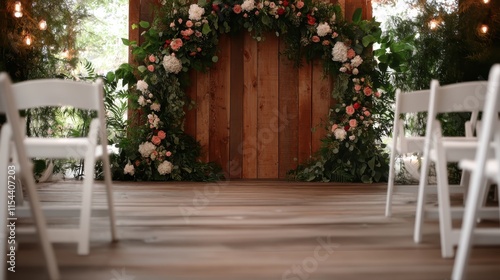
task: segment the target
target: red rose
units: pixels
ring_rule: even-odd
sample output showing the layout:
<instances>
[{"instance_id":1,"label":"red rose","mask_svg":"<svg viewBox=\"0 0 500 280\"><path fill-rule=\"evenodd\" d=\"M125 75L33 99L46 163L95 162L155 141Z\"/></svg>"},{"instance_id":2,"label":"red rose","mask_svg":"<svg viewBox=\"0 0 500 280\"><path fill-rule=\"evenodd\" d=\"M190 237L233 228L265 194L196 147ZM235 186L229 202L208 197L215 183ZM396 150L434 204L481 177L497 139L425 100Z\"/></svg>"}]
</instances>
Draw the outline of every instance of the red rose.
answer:
<instances>
[{"instance_id":1,"label":"red rose","mask_svg":"<svg viewBox=\"0 0 500 280\"><path fill-rule=\"evenodd\" d=\"M316 19L312 16L309 14L307 16L308 21L307 19L307 21L309 25L314 25L316 21Z\"/></svg>"},{"instance_id":2,"label":"red rose","mask_svg":"<svg viewBox=\"0 0 500 280\"><path fill-rule=\"evenodd\" d=\"M282 4L284 7L288 7L289 5L289 4L288 0L284 0Z\"/></svg>"},{"instance_id":3,"label":"red rose","mask_svg":"<svg viewBox=\"0 0 500 280\"><path fill-rule=\"evenodd\" d=\"M281 15L285 14L286 10L285 12L285 9L280 7L279 9L278 7L277 14L281 16Z\"/></svg>"},{"instance_id":4,"label":"red rose","mask_svg":"<svg viewBox=\"0 0 500 280\"><path fill-rule=\"evenodd\" d=\"M355 110L356 108L356 110L360 108L361 104L360 106L360 103L356 102L358 103L354 103L353 106Z\"/></svg>"},{"instance_id":5,"label":"red rose","mask_svg":"<svg viewBox=\"0 0 500 280\"><path fill-rule=\"evenodd\" d=\"M212 10L216 11L216 12L220 11L220 9L218 5L213 4L212 6Z\"/></svg>"},{"instance_id":6,"label":"red rose","mask_svg":"<svg viewBox=\"0 0 500 280\"><path fill-rule=\"evenodd\" d=\"M344 130L347 131L351 128L349 127L351 126L347 125L345 127L344 125Z\"/></svg>"}]
</instances>

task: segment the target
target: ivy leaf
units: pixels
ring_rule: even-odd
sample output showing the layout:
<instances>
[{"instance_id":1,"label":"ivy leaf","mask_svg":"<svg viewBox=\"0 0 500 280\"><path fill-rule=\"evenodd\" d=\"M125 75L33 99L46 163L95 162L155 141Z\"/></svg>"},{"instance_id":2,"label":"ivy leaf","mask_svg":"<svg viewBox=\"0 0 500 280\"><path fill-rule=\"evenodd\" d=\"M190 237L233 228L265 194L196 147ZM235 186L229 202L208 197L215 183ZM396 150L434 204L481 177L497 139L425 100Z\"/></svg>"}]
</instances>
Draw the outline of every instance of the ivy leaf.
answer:
<instances>
[{"instance_id":1,"label":"ivy leaf","mask_svg":"<svg viewBox=\"0 0 500 280\"><path fill-rule=\"evenodd\" d=\"M213 56L212 58L212 62L217 63L219 58L217 57L219 56Z\"/></svg>"},{"instance_id":2,"label":"ivy leaf","mask_svg":"<svg viewBox=\"0 0 500 280\"><path fill-rule=\"evenodd\" d=\"M362 14L362 10L363 9L360 8L356 9L353 15L352 20L355 23L357 23L361 22Z\"/></svg>"},{"instance_id":3,"label":"ivy leaf","mask_svg":"<svg viewBox=\"0 0 500 280\"><path fill-rule=\"evenodd\" d=\"M211 29L208 23L205 23L203 26L202 30L202 34L204 34L205 35L210 33L211 31Z\"/></svg>"},{"instance_id":4,"label":"ivy leaf","mask_svg":"<svg viewBox=\"0 0 500 280\"><path fill-rule=\"evenodd\" d=\"M362 38L362 43L364 47L366 47L371 43L375 42L376 40L376 38L375 37L371 35L367 35Z\"/></svg>"},{"instance_id":5,"label":"ivy leaf","mask_svg":"<svg viewBox=\"0 0 500 280\"><path fill-rule=\"evenodd\" d=\"M140 25L141 28L148 28L150 27L150 23L146 21L140 21L139 25Z\"/></svg>"},{"instance_id":6,"label":"ivy leaf","mask_svg":"<svg viewBox=\"0 0 500 280\"><path fill-rule=\"evenodd\" d=\"M148 69L143 65L139 65L141 66L138 66L138 70L143 73L144 72Z\"/></svg>"},{"instance_id":7,"label":"ivy leaf","mask_svg":"<svg viewBox=\"0 0 500 280\"><path fill-rule=\"evenodd\" d=\"M263 15L265 16L262 16L262 23L267 26L270 26L271 24L271 20L267 15Z\"/></svg>"}]
</instances>

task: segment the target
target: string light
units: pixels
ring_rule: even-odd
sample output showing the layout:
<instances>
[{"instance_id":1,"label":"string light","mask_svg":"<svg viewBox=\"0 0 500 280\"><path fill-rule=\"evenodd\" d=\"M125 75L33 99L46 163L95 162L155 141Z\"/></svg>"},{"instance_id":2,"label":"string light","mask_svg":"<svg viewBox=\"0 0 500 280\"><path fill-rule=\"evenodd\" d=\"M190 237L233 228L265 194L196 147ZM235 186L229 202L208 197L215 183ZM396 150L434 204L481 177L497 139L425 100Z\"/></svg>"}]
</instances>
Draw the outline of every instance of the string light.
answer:
<instances>
[{"instance_id":1,"label":"string light","mask_svg":"<svg viewBox=\"0 0 500 280\"><path fill-rule=\"evenodd\" d=\"M22 9L22 5L20 1L16 1L14 5L14 17L19 18L23 16Z\"/></svg>"},{"instance_id":2,"label":"string light","mask_svg":"<svg viewBox=\"0 0 500 280\"><path fill-rule=\"evenodd\" d=\"M485 4L487 4L491 1L489 0L483 0L484 5Z\"/></svg>"},{"instance_id":3,"label":"string light","mask_svg":"<svg viewBox=\"0 0 500 280\"><path fill-rule=\"evenodd\" d=\"M24 40L26 45L30 46L32 43L32 39L30 35L28 35L30 34L26 35L25 40Z\"/></svg>"},{"instance_id":4,"label":"string light","mask_svg":"<svg viewBox=\"0 0 500 280\"><path fill-rule=\"evenodd\" d=\"M46 21L42 19L39 23L38 26L40 30L46 30L47 28L47 23Z\"/></svg>"},{"instance_id":5,"label":"string light","mask_svg":"<svg viewBox=\"0 0 500 280\"><path fill-rule=\"evenodd\" d=\"M487 34L489 30L489 26L485 24L481 24L479 29L480 33L485 34Z\"/></svg>"},{"instance_id":6,"label":"string light","mask_svg":"<svg viewBox=\"0 0 500 280\"><path fill-rule=\"evenodd\" d=\"M435 30L438 27L439 23L436 19L432 19L429 23L429 27L431 30Z\"/></svg>"}]
</instances>

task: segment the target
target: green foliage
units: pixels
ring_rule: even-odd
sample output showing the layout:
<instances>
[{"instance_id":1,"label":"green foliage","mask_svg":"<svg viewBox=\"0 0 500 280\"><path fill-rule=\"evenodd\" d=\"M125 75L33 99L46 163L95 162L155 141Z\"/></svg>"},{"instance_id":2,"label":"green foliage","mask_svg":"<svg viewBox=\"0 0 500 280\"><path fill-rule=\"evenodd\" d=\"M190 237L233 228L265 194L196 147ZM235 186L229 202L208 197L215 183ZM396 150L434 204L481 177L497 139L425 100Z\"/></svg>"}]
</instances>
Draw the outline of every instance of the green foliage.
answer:
<instances>
[{"instance_id":1,"label":"green foliage","mask_svg":"<svg viewBox=\"0 0 500 280\"><path fill-rule=\"evenodd\" d=\"M303 58L307 60L322 59L326 74L339 77L333 95L338 104L332 109L325 127L331 131L323 141L321 150L315 158L289 174L298 180L317 181L337 181L376 182L384 180L387 175L387 157L380 142L380 132L387 130L386 125L378 122L379 117L387 111L387 104L377 89L386 86L385 70L376 70L377 63L372 51L372 45L381 40L382 33L378 23L372 20L361 20L361 10L355 11L352 24L343 20L340 6L321 2L288 0L259 2L249 1L198 1L198 5L182 0L173 0L159 9L152 23L139 22L135 26L144 28L142 44L124 39L123 43L131 47L137 64L123 64L111 76L131 86L131 99L139 118L145 125L130 127L129 136L119 144L123 151L118 158L123 169L121 174L115 173L117 177L139 180L155 180L216 179L219 175L211 164L207 165L198 161L200 149L198 144L183 132L184 107L191 103L187 100L184 90L188 84L187 73L190 69L204 71L217 62L217 47L219 34L233 34L245 29L258 41L265 40L264 35L274 34L281 37L288 46L283 53L300 65ZM384 43L389 50L383 54L394 60L389 63L394 66L403 61L396 56L409 51L406 45L398 45L388 41Z\"/></svg>"}]
</instances>

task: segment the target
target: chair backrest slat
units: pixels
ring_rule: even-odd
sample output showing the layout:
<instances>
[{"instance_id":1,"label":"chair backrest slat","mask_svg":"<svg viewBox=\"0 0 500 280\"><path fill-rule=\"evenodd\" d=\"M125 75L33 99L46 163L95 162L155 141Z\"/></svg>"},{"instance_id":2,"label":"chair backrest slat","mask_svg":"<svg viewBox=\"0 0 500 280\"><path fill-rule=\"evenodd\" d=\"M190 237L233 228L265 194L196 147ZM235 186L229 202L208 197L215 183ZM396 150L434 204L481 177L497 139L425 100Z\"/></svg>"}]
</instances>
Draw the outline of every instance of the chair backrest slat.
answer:
<instances>
[{"instance_id":1,"label":"chair backrest slat","mask_svg":"<svg viewBox=\"0 0 500 280\"><path fill-rule=\"evenodd\" d=\"M55 106L53 107L70 106L80 109L93 110L99 111L101 106L102 100L97 100L95 97L100 90L98 83L77 82L72 80L44 79L38 80L20 82L13 85L13 91L19 109L25 109L38 107ZM98 95L102 96L102 93Z\"/></svg>"},{"instance_id":2,"label":"chair backrest slat","mask_svg":"<svg viewBox=\"0 0 500 280\"><path fill-rule=\"evenodd\" d=\"M437 83L431 83L431 92L433 92L437 95L433 98L435 102L433 108L436 114L440 113L459 112L477 112L482 110L484 104L488 83L488 81L475 81L471 82L464 82L441 86Z\"/></svg>"},{"instance_id":3,"label":"chair backrest slat","mask_svg":"<svg viewBox=\"0 0 500 280\"><path fill-rule=\"evenodd\" d=\"M399 89L396 95L396 110L399 114L404 113L413 113L424 112L428 110L430 94L430 90L429 89L425 90L421 90L408 92L401 92Z\"/></svg>"}]
</instances>

